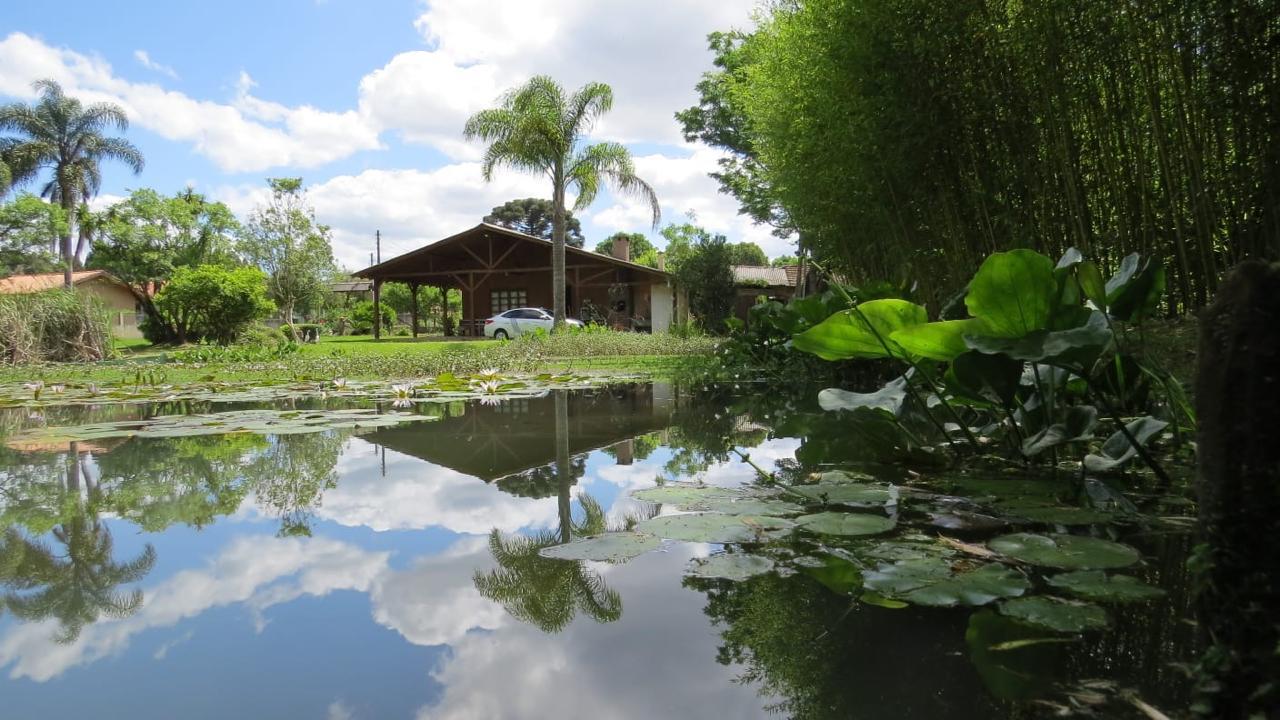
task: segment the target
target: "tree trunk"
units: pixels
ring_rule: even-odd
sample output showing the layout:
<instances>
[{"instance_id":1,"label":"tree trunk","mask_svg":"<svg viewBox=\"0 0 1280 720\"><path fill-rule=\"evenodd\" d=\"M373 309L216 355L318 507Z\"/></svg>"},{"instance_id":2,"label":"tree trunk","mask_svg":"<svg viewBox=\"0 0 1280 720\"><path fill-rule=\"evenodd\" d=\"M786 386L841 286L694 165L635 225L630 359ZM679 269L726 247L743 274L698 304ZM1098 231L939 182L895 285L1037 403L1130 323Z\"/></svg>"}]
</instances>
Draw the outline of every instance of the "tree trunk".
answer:
<instances>
[{"instance_id":1,"label":"tree trunk","mask_svg":"<svg viewBox=\"0 0 1280 720\"><path fill-rule=\"evenodd\" d=\"M1280 717L1280 652L1280 476L1280 446L1274 433L1280 424L1280 277L1280 265L1251 260L1237 267L1221 286L1217 298L1201 317L1199 368L1196 389L1199 425L1198 442L1199 547L1200 591L1197 601L1200 628L1206 635L1207 649L1199 665L1198 699L1204 715L1217 718Z\"/></svg>"},{"instance_id":2,"label":"tree trunk","mask_svg":"<svg viewBox=\"0 0 1280 720\"><path fill-rule=\"evenodd\" d=\"M553 300L554 312L553 331L559 331L564 327L566 317L565 306L566 260L565 242L566 224L564 201L565 197L563 168L558 166L554 174L555 186L553 190L554 198L552 266L553 278Z\"/></svg>"},{"instance_id":3,"label":"tree trunk","mask_svg":"<svg viewBox=\"0 0 1280 720\"><path fill-rule=\"evenodd\" d=\"M295 343L299 342L299 338L296 327L293 321L294 304L291 300L285 304L283 315L290 338Z\"/></svg>"},{"instance_id":4,"label":"tree trunk","mask_svg":"<svg viewBox=\"0 0 1280 720\"><path fill-rule=\"evenodd\" d=\"M571 490L573 482L570 469L567 402L567 390L555 390L555 419L556 469L558 484L558 511L562 544L572 541L572 523Z\"/></svg>"},{"instance_id":5,"label":"tree trunk","mask_svg":"<svg viewBox=\"0 0 1280 720\"><path fill-rule=\"evenodd\" d=\"M372 284L373 304L374 315L373 320L373 336L375 340L380 339L381 335L381 312L380 293L382 282L381 280L374 280Z\"/></svg>"},{"instance_id":6,"label":"tree trunk","mask_svg":"<svg viewBox=\"0 0 1280 720\"><path fill-rule=\"evenodd\" d=\"M59 187L62 197L62 206L66 216L67 228L62 238L62 247L61 252L64 262L64 287L68 290L73 289L74 256L72 250L72 234L75 218L75 203L68 186L64 184Z\"/></svg>"},{"instance_id":7,"label":"tree trunk","mask_svg":"<svg viewBox=\"0 0 1280 720\"><path fill-rule=\"evenodd\" d=\"M418 336L418 326L419 310L418 295L419 285L415 283L410 283L411 297L411 336L416 339Z\"/></svg>"}]
</instances>

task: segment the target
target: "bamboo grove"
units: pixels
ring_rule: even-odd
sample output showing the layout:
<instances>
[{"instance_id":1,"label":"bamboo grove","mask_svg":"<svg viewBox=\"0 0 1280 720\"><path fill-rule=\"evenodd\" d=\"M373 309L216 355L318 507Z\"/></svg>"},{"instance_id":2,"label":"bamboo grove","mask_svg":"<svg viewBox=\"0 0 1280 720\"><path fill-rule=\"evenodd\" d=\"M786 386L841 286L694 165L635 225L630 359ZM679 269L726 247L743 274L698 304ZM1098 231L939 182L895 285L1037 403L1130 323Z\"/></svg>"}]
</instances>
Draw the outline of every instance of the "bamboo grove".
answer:
<instances>
[{"instance_id":1,"label":"bamboo grove","mask_svg":"<svg viewBox=\"0 0 1280 720\"><path fill-rule=\"evenodd\" d=\"M764 8L754 33L720 33L710 38L718 67L699 83L700 104L677 115L687 137L729 150L717 177L751 215L799 237L802 249L856 280L919 281L922 298L939 303L961 288L970 270L990 252L1025 246L1056 257L1068 247L1079 247L1109 271L1131 251L1161 259L1169 273L1168 313L1188 312L1208 302L1223 271L1245 257L1280 255L1280 11L1275 0L794 0Z\"/></svg>"}]
</instances>

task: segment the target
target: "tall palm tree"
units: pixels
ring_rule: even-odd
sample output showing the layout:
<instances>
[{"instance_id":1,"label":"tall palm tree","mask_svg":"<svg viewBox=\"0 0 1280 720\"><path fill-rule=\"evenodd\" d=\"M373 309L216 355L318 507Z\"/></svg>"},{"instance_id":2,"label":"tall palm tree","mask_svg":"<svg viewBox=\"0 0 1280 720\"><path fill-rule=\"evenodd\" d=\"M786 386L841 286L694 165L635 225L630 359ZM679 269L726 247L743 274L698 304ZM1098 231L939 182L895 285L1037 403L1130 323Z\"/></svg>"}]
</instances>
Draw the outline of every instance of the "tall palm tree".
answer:
<instances>
[{"instance_id":1,"label":"tall palm tree","mask_svg":"<svg viewBox=\"0 0 1280 720\"><path fill-rule=\"evenodd\" d=\"M82 104L78 99L67 96L55 80L40 80L32 84L39 97L33 105L18 103L0 106L0 131L16 132L21 136L11 147L12 155L20 159L27 179L43 169L50 170L49 181L42 187L41 195L62 206L68 219L68 227L62 239L60 252L66 264L65 284L70 289L77 254L72 245L73 225L78 216L78 208L98 192L101 185L101 161L120 160L136 174L142 171L144 160L138 148L122 138L106 136L111 129L122 132L128 129L128 119L122 107L111 103Z\"/></svg>"},{"instance_id":2,"label":"tall palm tree","mask_svg":"<svg viewBox=\"0 0 1280 720\"><path fill-rule=\"evenodd\" d=\"M483 179L490 181L496 168L505 166L520 171L546 176L552 181L553 221L553 274L554 328L562 329L565 319L565 270L566 194L571 191L577 194L572 210L579 213L595 199L602 184L608 184L617 192L638 197L650 206L655 228L660 220L659 204L653 189L636 175L633 159L625 147L612 141L586 145L584 140L597 118L610 110L613 103L612 89L605 83L588 83L569 97L558 83L548 76L535 76L522 86L509 91L503 96L500 107L481 111L469 118L464 129L465 137L489 143L482 162Z\"/></svg>"}]
</instances>

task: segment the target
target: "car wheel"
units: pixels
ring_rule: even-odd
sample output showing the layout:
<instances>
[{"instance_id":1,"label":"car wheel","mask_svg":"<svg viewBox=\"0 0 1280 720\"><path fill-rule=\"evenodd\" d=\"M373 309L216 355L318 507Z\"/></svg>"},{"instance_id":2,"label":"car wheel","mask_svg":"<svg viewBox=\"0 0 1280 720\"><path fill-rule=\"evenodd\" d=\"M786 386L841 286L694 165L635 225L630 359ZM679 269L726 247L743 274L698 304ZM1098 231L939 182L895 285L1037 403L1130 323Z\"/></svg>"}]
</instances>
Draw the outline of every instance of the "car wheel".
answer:
<instances>
[{"instance_id":1,"label":"car wheel","mask_svg":"<svg viewBox=\"0 0 1280 720\"><path fill-rule=\"evenodd\" d=\"M503 329L499 329L494 331L494 339L499 340L505 340L509 338L507 331Z\"/></svg>"}]
</instances>

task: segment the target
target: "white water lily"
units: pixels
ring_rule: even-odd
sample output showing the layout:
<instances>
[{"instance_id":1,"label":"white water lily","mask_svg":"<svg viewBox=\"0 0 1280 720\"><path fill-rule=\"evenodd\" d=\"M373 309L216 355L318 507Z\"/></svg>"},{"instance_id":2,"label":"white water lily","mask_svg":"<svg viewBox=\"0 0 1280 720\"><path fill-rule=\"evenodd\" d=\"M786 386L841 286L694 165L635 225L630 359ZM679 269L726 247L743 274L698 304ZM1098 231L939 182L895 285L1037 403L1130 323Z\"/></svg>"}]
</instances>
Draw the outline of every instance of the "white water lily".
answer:
<instances>
[{"instance_id":1,"label":"white water lily","mask_svg":"<svg viewBox=\"0 0 1280 720\"><path fill-rule=\"evenodd\" d=\"M495 395L485 395L478 398L478 402L482 405L487 406L494 406L498 405L502 402L501 398Z\"/></svg>"},{"instance_id":2,"label":"white water lily","mask_svg":"<svg viewBox=\"0 0 1280 720\"><path fill-rule=\"evenodd\" d=\"M344 389L347 385L347 380L344 378L335 378L332 382L335 388Z\"/></svg>"},{"instance_id":3,"label":"white water lily","mask_svg":"<svg viewBox=\"0 0 1280 720\"><path fill-rule=\"evenodd\" d=\"M62 393L65 389L65 385L61 384L55 384L48 387L49 391L55 393Z\"/></svg>"},{"instance_id":4,"label":"white water lily","mask_svg":"<svg viewBox=\"0 0 1280 720\"><path fill-rule=\"evenodd\" d=\"M494 394L498 392L501 385L497 380L486 380L476 384L475 389L480 392L488 394Z\"/></svg>"},{"instance_id":5,"label":"white water lily","mask_svg":"<svg viewBox=\"0 0 1280 720\"><path fill-rule=\"evenodd\" d=\"M409 398L413 396L414 392L414 387L410 384L393 384L391 388L393 396L399 398Z\"/></svg>"},{"instance_id":6,"label":"white water lily","mask_svg":"<svg viewBox=\"0 0 1280 720\"><path fill-rule=\"evenodd\" d=\"M478 371L475 375L476 378L482 380L492 380L500 377L500 371L495 368L489 368Z\"/></svg>"},{"instance_id":7,"label":"white water lily","mask_svg":"<svg viewBox=\"0 0 1280 720\"><path fill-rule=\"evenodd\" d=\"M412 406L412 401L406 398L398 398L392 401L392 407L397 408L407 408Z\"/></svg>"}]
</instances>

